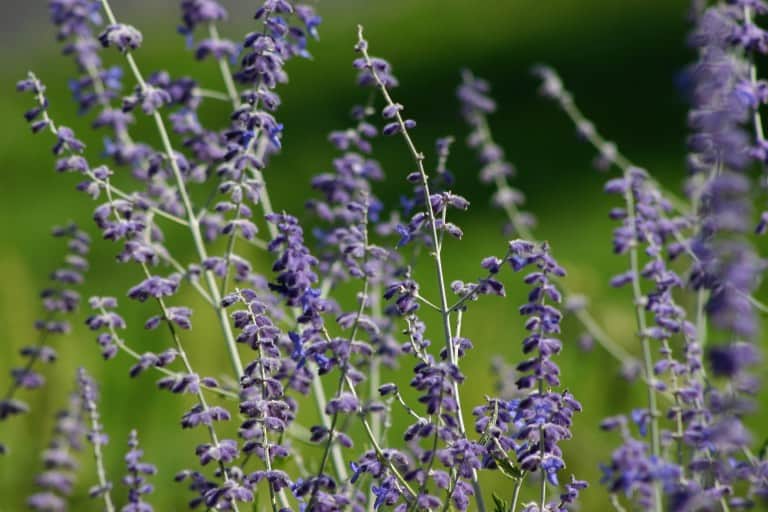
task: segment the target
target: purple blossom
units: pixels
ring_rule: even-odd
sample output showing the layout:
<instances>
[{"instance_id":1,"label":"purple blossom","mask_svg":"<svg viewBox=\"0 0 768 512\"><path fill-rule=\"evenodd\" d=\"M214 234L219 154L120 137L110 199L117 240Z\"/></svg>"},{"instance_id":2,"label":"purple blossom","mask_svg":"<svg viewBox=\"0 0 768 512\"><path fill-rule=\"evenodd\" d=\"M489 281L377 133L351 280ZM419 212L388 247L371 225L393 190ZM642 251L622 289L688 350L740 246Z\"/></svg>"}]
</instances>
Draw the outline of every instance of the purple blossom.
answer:
<instances>
[{"instance_id":1,"label":"purple blossom","mask_svg":"<svg viewBox=\"0 0 768 512\"><path fill-rule=\"evenodd\" d=\"M147 482L146 477L156 474L157 470L154 465L147 463L142 460L144 452L139 447L138 436L136 430L131 430L128 443L129 449L125 456L125 461L127 469L127 474L123 477L122 482L128 489L128 501L126 505L121 508L121 512L152 512L153 508L149 504L144 501L143 496L150 494L153 490L153 485Z\"/></svg>"},{"instance_id":2,"label":"purple blossom","mask_svg":"<svg viewBox=\"0 0 768 512\"><path fill-rule=\"evenodd\" d=\"M83 414L81 398L78 393L71 393L68 406L57 413L55 425L52 438L42 456L44 469L36 479L36 484L39 490L27 498L27 504L32 510L41 511L53 511L66 510L67 499L73 492L78 464L76 457L78 452L82 450L82 445L86 431Z\"/></svg>"},{"instance_id":3,"label":"purple blossom","mask_svg":"<svg viewBox=\"0 0 768 512\"><path fill-rule=\"evenodd\" d=\"M93 0L51 0L49 11L64 53L77 67L70 89L79 111L99 130L106 129L103 155L112 163L95 165L79 133L54 121L44 86L32 73L16 87L34 98L24 117L34 133L50 132L56 172L79 176L77 189L98 200L92 216L104 239L118 244L117 262L136 262L143 274L127 292L136 307L156 306L143 325L173 345L140 352L123 340L128 315L111 296L93 296L86 324L94 332L105 360L123 352L130 377L154 373L158 387L187 402L179 426L207 435L194 449L200 468L180 471L175 478L191 491L190 508L237 510L268 500L273 510L335 511L485 509L480 476L493 469L511 480L516 496L527 473L538 473L541 499L520 506L527 512L565 511L575 506L587 482L561 479L566 465L562 446L582 405L564 388L555 356L562 351L561 279L566 275L545 244L515 238L504 255L483 258L477 279L448 275L450 248L466 234L454 216L470 207L449 166L452 136L436 139L433 156L421 152L412 134L418 124L390 94L399 83L388 61L370 55L360 27L354 64L359 84L380 93L352 110L352 123L327 137L340 154L311 181L310 224L278 209L267 185L271 158L290 148L277 86L288 81L289 60L306 57L321 20L313 7L284 0L264 0L254 12L256 27L237 44L218 36L218 25L228 17L221 1L182 0L180 29L196 59L216 58L224 89L161 70L145 76L131 54L144 42L138 29L117 22L109 6ZM752 164L768 161L760 117L768 87L758 76L754 58L768 51L768 38L754 17L768 13L762 0L734 0L698 10L692 41L700 61L689 70L692 103L688 195L694 211L662 189L649 173L633 164L581 114L555 71L537 67L544 94L554 99L574 121L579 136L594 145L599 170L620 169L624 175L607 179L605 192L622 196L625 204L612 209L614 253L629 255L631 269L619 271L610 284L631 288L645 368L620 346L607 344L597 325L581 336L580 345L605 344L621 360L623 372L644 376L650 403L602 421L604 430L620 430L622 442L603 469L604 482L618 509L625 500L638 509L690 510L756 506L768 493L768 465L750 453L754 440L744 423L759 387L752 371L759 358L754 294L766 265L752 246ZM518 311L524 317L523 358L512 365L494 364L495 393L473 409L474 432L465 426L465 402L476 382L465 374L474 343L461 328L484 295L503 297L514 290L504 281L506 268L523 273L529 295ZM39 510L64 510L75 483L73 453L82 435L92 441L98 480L88 493L114 510L104 456L107 440L96 406L99 393L83 369L74 411L62 415L30 506ZM51 273L52 287L40 296L49 315L36 323L42 340L20 351L29 364L12 370L12 390L0 403L0 419L27 411L13 392L43 386L46 377L35 364L52 362L60 356L42 341L71 329L65 317L77 311L89 240L78 231L64 228L71 243L65 266ZM489 117L498 110L488 83L465 71L458 93L483 182L495 185L493 204L504 211L517 235L530 240L533 217L522 211L525 196L506 181L516 173L490 132ZM209 378L192 366L201 357L217 360L215 344L193 354L186 338L193 325L190 304L216 314L223 338L234 371ZM392 210L380 199L384 168L373 156L377 134L402 137L414 162L402 173L409 185ZM135 430L129 438L126 511L152 511L145 501L155 467L144 462ZM308 427L308 442L321 444L318 462L303 460L304 401L312 401L321 421ZM123 94L121 67L104 67L101 47L114 47L124 54L136 88ZM153 118L161 148L139 141L132 124L146 122L136 109ZM420 275L423 257L433 258L439 298L430 297L434 287ZM203 108L212 100L233 104L223 122ZM272 275L265 275L248 248L267 249ZM401 378L382 384L381 371L412 369L407 385ZM570 296L565 310L584 319L586 299ZM198 292L200 301L181 304L188 292ZM195 247L193 257L177 253L181 246ZM438 342L427 320L439 322ZM521 508L495 499L504 510ZM195 333L208 322L195 320ZM707 313L715 329L705 330Z\"/></svg>"},{"instance_id":4,"label":"purple blossom","mask_svg":"<svg viewBox=\"0 0 768 512\"><path fill-rule=\"evenodd\" d=\"M143 38L142 34L133 26L122 24L108 25L98 37L103 47L115 47L122 53L138 49L141 45Z\"/></svg>"},{"instance_id":5,"label":"purple blossom","mask_svg":"<svg viewBox=\"0 0 768 512\"><path fill-rule=\"evenodd\" d=\"M61 267L55 270L49 275L50 285L40 292L40 296L42 308L45 312L44 316L34 322L34 327L39 333L37 341L32 345L21 347L20 354L26 361L23 366L12 368L10 372L12 379L7 391L0 400L0 422L11 416L28 412L28 405L22 401L14 398L18 390L23 389L31 390L41 388L45 382L45 376L37 371L38 363L53 363L57 358L56 350L47 344L51 337L69 333L71 328L68 318L77 312L80 302L80 293L74 288L83 284L85 271L89 268L87 258L90 248L90 237L73 223L52 229L53 237L65 239L68 251Z\"/></svg>"}]
</instances>

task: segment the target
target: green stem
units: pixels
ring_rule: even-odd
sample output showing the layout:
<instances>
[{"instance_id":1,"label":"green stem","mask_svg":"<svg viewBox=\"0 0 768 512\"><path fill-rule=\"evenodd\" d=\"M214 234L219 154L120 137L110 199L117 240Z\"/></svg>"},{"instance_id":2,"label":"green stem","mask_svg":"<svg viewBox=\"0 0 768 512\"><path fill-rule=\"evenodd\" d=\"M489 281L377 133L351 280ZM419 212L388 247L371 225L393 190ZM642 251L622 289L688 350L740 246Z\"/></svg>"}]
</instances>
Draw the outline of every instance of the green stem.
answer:
<instances>
[{"instance_id":1,"label":"green stem","mask_svg":"<svg viewBox=\"0 0 768 512\"><path fill-rule=\"evenodd\" d=\"M635 358L625 348L610 337L586 308L582 307L574 310L573 314L582 325L588 334L611 355L625 365L633 364ZM532 241L537 239L532 231L522 220L517 205L513 202L504 201L501 206L514 230L520 237ZM495 145L490 126L489 127L487 116L479 113L474 115L472 120L481 137L483 145ZM499 175L494 178L494 184L500 196L508 196L512 195L512 189L506 179ZM557 284L566 299L575 295L568 288L562 280L552 275L552 280ZM453 308L465 303L460 300Z\"/></svg>"},{"instance_id":2,"label":"green stem","mask_svg":"<svg viewBox=\"0 0 768 512\"><path fill-rule=\"evenodd\" d=\"M372 400L377 396L381 381L381 362L379 357L375 354L371 359L369 383L369 399ZM377 319L383 318L383 314L381 302L381 294L382 292L380 283L375 283L371 294L372 312L372 316ZM378 440L382 440L382 418L379 414L372 417L372 428L374 436Z\"/></svg>"},{"instance_id":3,"label":"green stem","mask_svg":"<svg viewBox=\"0 0 768 512\"><path fill-rule=\"evenodd\" d=\"M515 483L513 491L512 500L511 505L508 512L515 512L518 504L520 493L524 479L525 479L526 473L523 473L520 477Z\"/></svg>"},{"instance_id":4,"label":"green stem","mask_svg":"<svg viewBox=\"0 0 768 512\"><path fill-rule=\"evenodd\" d=\"M169 312L164 300L161 296L156 299L175 345L177 351L185 369L189 375L197 375L193 368L180 338L170 318ZM213 424L209 422L206 427L213 446L219 447L219 439ZM195 393L203 412L208 412L209 408L207 401L200 387L197 388ZM222 476L225 482L230 482L230 475L222 461L218 461ZM147 278L151 278L152 276L146 263L142 263L142 268ZM239 512L236 500L230 502L235 512Z\"/></svg>"},{"instance_id":5,"label":"green stem","mask_svg":"<svg viewBox=\"0 0 768 512\"><path fill-rule=\"evenodd\" d=\"M265 358L262 343L258 343L258 352L261 383L262 400L269 401L266 381L267 377L265 368L263 362ZM264 460L267 471L272 471L273 467L271 458L268 431L266 424L261 417L261 427L263 440ZM271 483L272 482L266 481L269 490L271 505L274 512L278 512L278 506L275 491ZM256 326L256 316L249 302L244 298L239 290L236 290L242 303L246 305L252 323ZM280 501L283 507L290 508L283 487L279 492Z\"/></svg>"},{"instance_id":6,"label":"green stem","mask_svg":"<svg viewBox=\"0 0 768 512\"><path fill-rule=\"evenodd\" d=\"M174 151L163 120L159 112L155 111L152 115L159 133L168 162L171 167L186 214L189 227L198 256L201 262L206 260L208 256L201 232L199 223L192 206L181 171L176 160ZM214 308L223 333L230 362L238 380L243 376L243 367L228 318L221 304L221 298L213 271L205 270L204 275L210 295L215 304ZM132 54L124 53L126 60L142 92L147 90L147 85ZM118 24L112 11L108 0L100 0L110 24Z\"/></svg>"},{"instance_id":7,"label":"green stem","mask_svg":"<svg viewBox=\"0 0 768 512\"><path fill-rule=\"evenodd\" d=\"M92 439L91 443L93 447L94 456L99 486L102 491L101 495L104 502L106 512L115 512L115 508L111 496L111 486L106 477L103 454L101 448L102 442L98 439ZM92 432L96 433L100 430L100 426L98 422L98 415L95 403L91 402L88 406L89 414Z\"/></svg>"},{"instance_id":8,"label":"green stem","mask_svg":"<svg viewBox=\"0 0 768 512\"><path fill-rule=\"evenodd\" d=\"M651 454L658 459L661 455L660 451L659 414L657 406L655 389L653 385L653 360L647 330L645 311L645 298L641 290L638 248L639 241L637 227L634 193L629 170L625 170L624 175L626 189L624 195L627 208L627 223L631 229L632 239L629 250L630 268L632 280L632 290L635 314L643 351L644 371L647 382L647 395L650 419ZM662 502L661 487L659 482L655 482L653 486L654 496L654 511L662 512Z\"/></svg>"},{"instance_id":9,"label":"green stem","mask_svg":"<svg viewBox=\"0 0 768 512\"><path fill-rule=\"evenodd\" d=\"M430 226L430 232L433 245L432 255L435 263L440 301L441 316L445 340L445 346L452 364L457 365L450 322L450 316L451 312L449 308L441 253L440 236L438 232L436 216L430 200L431 196L428 177L424 165L424 154L418 151L409 133L399 109L395 109L395 118L399 126L401 134L408 147L419 172L424 193L424 199ZM395 104L387 88L378 75L372 63L365 44L360 44L360 49L370 73L389 107ZM466 438L466 429L463 417L459 388L457 381L452 381L452 386L457 407L456 417L460 434ZM485 512L485 506L480 487L477 471L473 469L471 481L475 492L474 496L479 512ZM364 42L362 26L358 26L358 39L360 43Z\"/></svg>"}]
</instances>

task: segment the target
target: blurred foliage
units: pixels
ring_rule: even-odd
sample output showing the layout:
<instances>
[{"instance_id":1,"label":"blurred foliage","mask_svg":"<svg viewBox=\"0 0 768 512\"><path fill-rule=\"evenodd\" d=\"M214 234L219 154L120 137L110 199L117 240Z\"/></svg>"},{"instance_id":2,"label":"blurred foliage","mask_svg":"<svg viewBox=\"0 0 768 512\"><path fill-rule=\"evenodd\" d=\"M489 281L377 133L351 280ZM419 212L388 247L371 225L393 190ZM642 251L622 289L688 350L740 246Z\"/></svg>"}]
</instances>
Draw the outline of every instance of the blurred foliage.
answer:
<instances>
[{"instance_id":1,"label":"blurred foliage","mask_svg":"<svg viewBox=\"0 0 768 512\"><path fill-rule=\"evenodd\" d=\"M538 98L529 67L542 61L557 67L583 109L623 151L673 189L684 180L685 106L675 86L675 77L692 57L685 47L687 2L683 0L490 0L467 2L457 0L329 1L317 5L325 19L312 61L291 64L291 83L279 90L285 102L278 115L286 126L284 154L272 161L265 175L276 207L300 215L310 194L309 179L315 173L329 169L336 152L325 140L328 131L346 126L350 106L366 100L366 93L355 88L351 64L356 23L365 23L372 53L390 59L402 84L395 95L419 123L414 135L421 149L430 152L437 137L453 133L458 140L449 165L458 178L457 190L474 202L470 212L457 220L465 229L465 241L450 244L445 250L448 280L477 278L481 257L504 253L503 217L488 206L491 191L478 182L476 161L462 143L465 135L454 94L462 66L491 81L500 109L491 120L495 135L519 170L514 184L528 195L528 208L539 218L538 236L551 242L556 256L569 271L568 286L591 297L593 310L609 332L632 352L638 352L630 296L607 286L609 276L625 268L625 258L611 255L611 223L606 216L615 199L602 195L603 176L589 168L593 152L575 140L573 128L555 107ZM0 245L0 369L3 375L18 360L17 350L34 336L31 325L39 311L37 294L63 249L47 235L49 226L71 219L90 229L91 201L74 190L74 177L54 175L47 136L31 137L22 118L28 100L9 92L30 67L48 84L52 115L85 135L88 120L76 117L65 81L73 75L73 63L60 55L42 2L29 13L35 20L18 38L14 51L3 52L0 74L5 93L0 96L0 219L3 229ZM170 480L177 469L196 465L192 447L203 438L203 431L181 431L177 424L189 401L155 390L151 374L132 381L126 376L130 361L121 356L106 365L100 360L93 335L80 326L58 345L62 359L45 370L51 384L29 396L33 413L0 425L0 436L14 451L0 460L0 512L22 510L52 426L53 412L64 404L77 366L86 365L102 386L102 412L111 440L106 452L110 474L122 498L119 482L127 431L139 427L147 458L160 466L153 501L159 510L181 510L188 494ZM599 482L598 462L606 460L616 440L596 429L601 418L643 405L643 390L618 378L619 365L598 347L583 355L575 344L582 329L570 318L564 328L563 381L583 403L585 411L575 419L574 440L565 444L567 471L593 482L583 496L583 510L606 510L609 505ZM518 359L523 330L516 309L525 292L518 282L507 279L509 296L472 306L463 330L476 347L463 364L470 383L464 386L464 404L477 404L494 391L494 380L488 369L495 353L512 362ZM213 63L197 64L176 33L175 4L142 8L130 0L115 0L117 16L145 30L145 44L137 56L143 70L168 69L173 74L192 74L206 87L219 89L219 76ZM228 365L212 315L188 291L178 298L194 306L196 329L186 337L197 370L215 375ZM138 268L114 266L115 245L96 243L87 285L88 294L124 296L126 289L140 279ZM391 204L397 203L412 162L399 139L377 142L376 153L390 178L376 191ZM142 352L166 346L162 331L144 332L140 327L153 306L128 306L125 310L129 343ZM234 40L249 29L255 0L231 5L232 22L221 30ZM94 479L91 458L85 454L74 510L97 510L84 493ZM766 438L768 396L762 395L760 412L751 422L758 436ZM222 124L228 113L225 105L205 105L205 120ZM504 481L489 476L483 483L489 497L493 491L504 497L511 492ZM415 269L428 295L435 290L429 261ZM191 257L183 232L168 228L170 244ZM151 124L141 118L133 137L157 141ZM252 260L267 272L269 258L253 251ZM99 135L88 132L86 140L93 149L101 146ZM302 404L305 419L315 414L312 404ZM309 449L306 462L313 466L314 449ZM400 369L406 379L410 367Z\"/></svg>"}]
</instances>

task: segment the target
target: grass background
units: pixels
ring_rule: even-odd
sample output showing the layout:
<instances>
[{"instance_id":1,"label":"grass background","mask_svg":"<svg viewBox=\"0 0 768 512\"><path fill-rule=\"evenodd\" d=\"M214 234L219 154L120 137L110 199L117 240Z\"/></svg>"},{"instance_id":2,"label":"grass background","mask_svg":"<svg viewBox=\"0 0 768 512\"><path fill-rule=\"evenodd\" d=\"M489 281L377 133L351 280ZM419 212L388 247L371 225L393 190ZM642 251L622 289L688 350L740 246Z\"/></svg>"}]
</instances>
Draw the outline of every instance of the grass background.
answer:
<instances>
[{"instance_id":1,"label":"grass background","mask_svg":"<svg viewBox=\"0 0 768 512\"><path fill-rule=\"evenodd\" d=\"M301 215L311 175L328 170L335 152L326 141L326 132L346 126L349 106L363 100L350 65L357 23L364 23L373 53L390 59L402 84L395 95L420 124L414 134L418 147L431 151L435 137L451 134L459 139L449 163L458 179L456 190L473 201L471 212L457 219L467 236L445 248L447 279L474 279L481 257L504 252L503 217L488 204L491 191L478 182L476 161L462 143L466 134L454 95L461 68L468 67L492 82L500 108L491 121L495 135L519 170L515 183L528 197L527 208L539 218L538 236L550 241L559 260L569 269L568 287L591 296L594 312L606 329L632 352L638 353L631 302L626 290L613 291L606 283L611 275L626 268L625 258L611 255L611 224L606 213L616 200L601 194L604 176L589 168L593 150L577 142L565 116L535 94L537 84L528 71L540 61L557 67L583 109L626 155L652 171L669 188L678 189L684 177L685 106L675 86L675 76L693 57L685 47L687 2L680 0L481 0L328 1L317 5L325 20L319 43L313 46L314 61L290 64L291 83L279 90L284 102L278 117L285 123L284 153L272 161L266 176L275 207ZM91 229L92 202L74 190L74 177L54 175L48 141L31 137L21 116L29 102L12 92L14 83L31 68L48 84L52 115L86 135L87 119L77 118L65 83L74 71L70 59L61 57L43 3L5 2L0 73L0 170L0 369L4 373L18 362L17 349L33 339L31 324L39 313L37 292L60 260L61 246L48 236L48 226L71 219ZM176 424L189 401L155 390L151 375L132 381L126 376L130 361L122 356L107 364L100 360L93 335L78 325L73 335L57 341L62 360L44 370L51 384L27 397L34 413L0 424L0 438L14 449L11 455L0 458L0 512L22 510L52 426L53 412L64 404L76 366L85 365L102 385L102 415L111 439L106 459L115 483L123 473L124 442L131 427L139 427L147 457L160 467L152 500L158 510L182 510L189 493L169 480L178 469L195 465L192 445L204 439L204 431L181 431ZM569 471L594 483L583 495L583 511L610 508L599 478L598 462L606 460L616 441L596 429L601 417L643 406L643 389L620 380L616 362L600 349L581 354L575 342L582 330L570 319L564 328L563 383L584 403L585 411L576 418L573 441L564 444ZM463 398L468 407L494 391L489 362L496 353L516 362L524 330L515 309L525 295L519 283L507 280L509 296L471 308L464 331L477 347L463 362L468 379ZM118 18L145 30L145 43L136 56L145 72L164 68L175 74L193 74L205 87L220 88L216 65L196 63L174 31L178 21L177 2L113 1ZM202 373L215 375L228 367L212 315L186 290L177 301L195 306L195 330L186 337L195 367ZM95 241L86 293L124 297L126 289L141 278L137 267L114 267L115 245ZM391 204L397 201L412 163L400 140L377 141L376 153L389 177L376 191ZM153 307L130 305L124 300L128 342L139 350L159 350L167 344L162 331L148 333L139 328ZM257 2L224 0L232 20L220 30L235 40L254 26L250 17ZM96 477L86 454L72 510L99 510L83 493ZM757 439L765 439L768 398L762 395L758 414L750 420ZM192 255L183 232L168 229L170 244L189 259ZM433 274L426 261L416 269L428 296L434 296ZM131 134L158 142L151 123L142 118ZM484 488L507 496L511 490L506 481L488 476ZM225 106L205 106L206 118L215 122L227 115ZM269 261L255 251L247 255L266 272ZM88 133L86 140L93 149L101 146L98 136ZM308 423L315 420L311 405L302 408ZM426 313L434 338L440 326ZM117 485L119 502L125 492Z\"/></svg>"}]
</instances>

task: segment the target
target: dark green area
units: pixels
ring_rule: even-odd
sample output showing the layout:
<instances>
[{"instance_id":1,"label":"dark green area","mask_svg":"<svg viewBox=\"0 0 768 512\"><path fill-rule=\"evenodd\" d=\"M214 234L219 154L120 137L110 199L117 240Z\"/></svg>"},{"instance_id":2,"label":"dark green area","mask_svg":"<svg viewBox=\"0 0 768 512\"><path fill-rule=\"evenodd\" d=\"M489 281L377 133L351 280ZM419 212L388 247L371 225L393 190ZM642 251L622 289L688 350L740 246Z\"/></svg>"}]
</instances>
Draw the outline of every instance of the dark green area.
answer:
<instances>
[{"instance_id":1,"label":"dark green area","mask_svg":"<svg viewBox=\"0 0 768 512\"><path fill-rule=\"evenodd\" d=\"M455 218L467 234L462 242L451 242L445 250L447 279L476 279L481 257L505 252L502 215L488 206L491 190L478 183L476 162L462 142L467 131L460 119L454 93L462 66L491 81L500 109L491 121L495 135L519 170L514 182L528 197L527 208L539 218L538 236L551 242L555 254L569 271L568 286L591 297L593 310L608 332L635 354L638 350L629 291L609 289L608 278L626 267L625 258L611 255L609 210L616 200L601 193L605 176L589 168L594 151L578 142L564 114L536 95L537 84L528 71L542 61L557 67L582 108L621 150L674 190L684 180L685 105L675 86L675 76L693 56L685 48L685 0L486 0L478 2L423 0L379 2L333 2L317 5L327 21L311 62L293 62L290 67L291 83L279 90L285 103L278 116L286 125L283 154L273 161L265 174L276 208L299 214L311 194L308 183L312 174L328 170L336 153L326 141L327 132L347 126L348 109L368 97L354 86L353 51L356 23L365 23L372 53L390 59L402 85L394 94L419 123L414 135L419 148L431 155L436 137L452 134L458 138L449 166L459 179L455 190L473 201L471 211ZM32 339L31 323L38 314L37 292L59 260L62 247L48 236L48 226L71 219L91 229L92 202L74 189L76 177L55 175L48 135L30 136L22 117L30 101L10 91L30 67L48 84L52 116L85 134L91 148L100 148L100 135L86 132L87 119L77 118L65 83L74 68L68 59L60 56L50 28L41 19L29 41L5 57L0 74L4 94L0 97L0 221L4 232L0 240L0 367L4 372L17 362L17 349ZM177 469L196 466L193 445L204 440L204 431L181 431L177 421L191 400L156 391L151 374L132 381L126 376L130 361L122 356L109 363L101 362L93 335L78 325L73 335L57 342L62 359L45 370L51 384L28 397L34 413L1 425L0 438L14 450L0 461L0 512L22 510L52 426L54 411L63 405L77 366L85 365L102 385L102 413L111 441L106 450L109 469L121 501L122 458L128 430L137 426L148 458L160 467L152 500L158 510L181 510L189 494L170 480ZM567 470L593 483L583 496L583 510L608 510L609 504L599 481L598 463L607 459L618 440L596 429L601 417L644 406L644 389L618 378L619 364L600 348L583 355L575 345L582 328L570 318L564 327L563 382L582 402L586 411L576 418L573 441L565 443ZM519 360L523 327L517 311L525 292L519 281L507 278L508 298L486 300L469 308L464 331L477 347L463 362L468 379L463 397L468 411L495 390L489 362L498 353L511 362ZM177 21L171 10L165 18L146 18L127 1L114 1L117 15L145 30L145 44L136 57L145 72L166 67L174 74L194 74L206 88L222 88L213 63L196 64L173 31ZM195 367L203 374L217 375L228 367L216 324L206 308L187 290L177 300L195 307L195 330L186 337ZM140 279L139 268L114 266L115 245L96 241L86 294L125 296L126 289ZM389 178L376 192L393 205L405 189L404 176L414 169L401 139L377 141L376 152ZM123 300L128 340L138 351L159 350L168 343L161 331L146 333L140 328L153 306L138 307ZM95 480L90 456L85 453L74 510L97 510L84 493ZM253 7L232 8L235 22L221 31L234 38L252 28L246 16ZM415 269L427 296L435 297L433 270L426 259ZM508 500L512 486L490 475L484 481L488 502L493 491ZM168 228L170 243L188 259L193 257L184 231ZM158 142L152 124L141 115L133 137ZM766 395L752 424L758 440L766 437ZM206 120L222 123L228 113L225 105L204 106ZM269 261L262 253L251 252L253 263L268 272ZM439 341L439 324L426 312L432 338ZM312 403L302 403L307 425L315 420ZM310 467L316 467L317 449L304 455ZM410 366L404 366L399 379L409 379ZM395 424L390 440L396 442L400 424Z\"/></svg>"}]
</instances>

